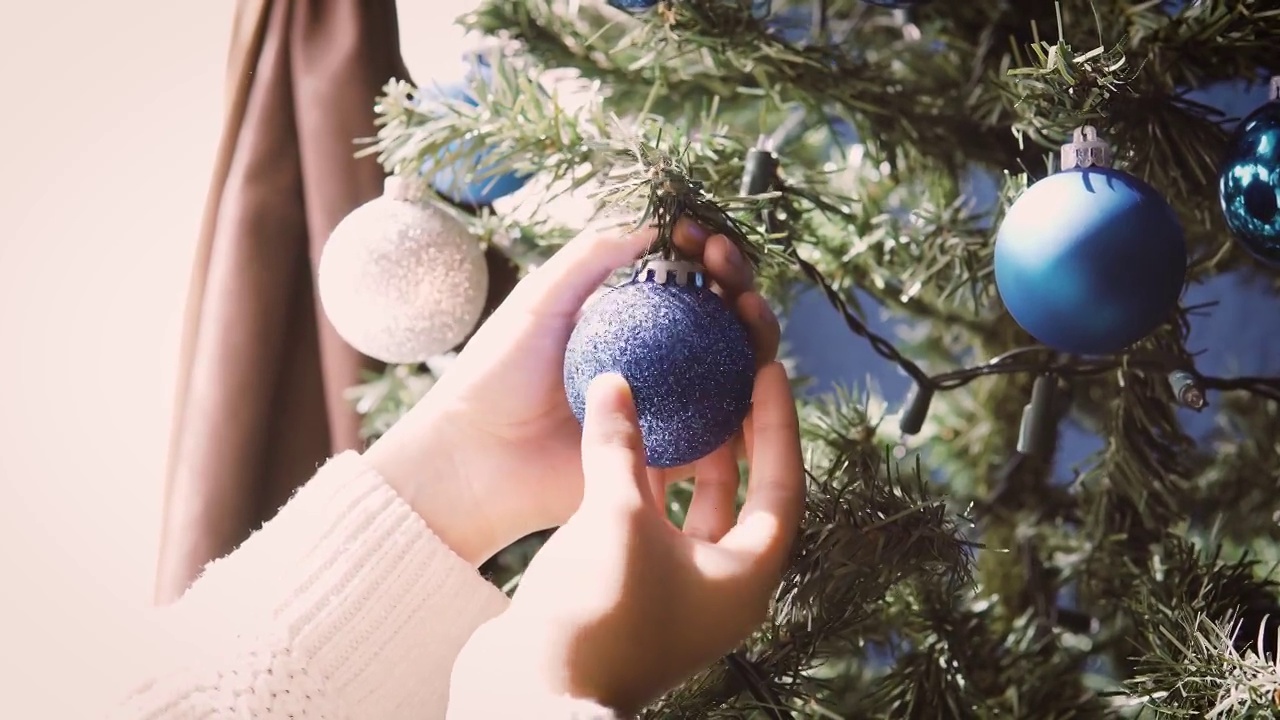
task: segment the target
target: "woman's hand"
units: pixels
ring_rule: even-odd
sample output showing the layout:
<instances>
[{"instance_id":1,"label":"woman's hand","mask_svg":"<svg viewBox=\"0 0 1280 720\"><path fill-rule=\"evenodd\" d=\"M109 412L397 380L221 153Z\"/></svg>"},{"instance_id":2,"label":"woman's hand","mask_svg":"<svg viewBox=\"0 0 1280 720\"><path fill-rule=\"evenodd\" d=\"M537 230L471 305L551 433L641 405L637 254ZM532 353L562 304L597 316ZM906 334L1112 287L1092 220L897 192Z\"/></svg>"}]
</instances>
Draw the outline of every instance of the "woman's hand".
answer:
<instances>
[{"instance_id":1,"label":"woman's hand","mask_svg":"<svg viewBox=\"0 0 1280 720\"><path fill-rule=\"evenodd\" d=\"M477 565L504 547L530 533L563 524L582 498L581 431L566 399L563 377L564 352L582 305L615 270L635 261L655 242L656 229L633 232L585 232L524 279L472 338L441 380L420 403L364 454L366 458L426 520L434 532L461 556ZM747 325L759 364L773 361L779 342L778 322L763 299L752 290L752 270L725 236L711 236L688 220L680 220L674 232L675 245L690 257L701 258L711 278ZM701 463L725 470L705 473L715 479L732 466L736 494L736 465L732 449L726 446ZM722 479L708 486L703 502L722 503L733 496ZM653 482L660 486L691 473L687 469L654 473Z\"/></svg>"},{"instance_id":2,"label":"woman's hand","mask_svg":"<svg viewBox=\"0 0 1280 720\"><path fill-rule=\"evenodd\" d=\"M496 709L487 680L496 676L513 685L512 707L559 695L589 700L624 713L632 713L738 646L763 621L785 564L804 506L804 477L796 413L785 370L776 362L759 371L746 432L746 447L751 469L745 505L735 521L733 505L690 508L689 519L702 527L728 526L722 537L707 541L671 525L648 484L640 432L627 383L617 376L602 376L591 385L582 442L586 492L579 512L550 538L528 567L508 611L475 632L454 666L451 708Z\"/></svg>"}]
</instances>

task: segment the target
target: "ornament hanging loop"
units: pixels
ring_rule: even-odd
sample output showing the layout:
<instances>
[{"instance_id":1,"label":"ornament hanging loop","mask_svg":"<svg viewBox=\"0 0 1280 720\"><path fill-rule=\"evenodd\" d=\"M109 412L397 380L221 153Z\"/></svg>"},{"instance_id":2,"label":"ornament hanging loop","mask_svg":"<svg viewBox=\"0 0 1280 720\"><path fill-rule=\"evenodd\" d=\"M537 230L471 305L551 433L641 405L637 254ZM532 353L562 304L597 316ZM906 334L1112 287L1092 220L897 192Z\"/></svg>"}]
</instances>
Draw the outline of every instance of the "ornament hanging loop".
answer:
<instances>
[{"instance_id":1,"label":"ornament hanging loop","mask_svg":"<svg viewBox=\"0 0 1280 720\"><path fill-rule=\"evenodd\" d=\"M1078 168L1103 167L1110 167L1112 162L1112 150L1110 144L1099 137L1097 130L1094 126L1086 125L1075 129L1073 133L1073 141L1061 146L1061 169L1066 170Z\"/></svg>"},{"instance_id":2,"label":"ornament hanging loop","mask_svg":"<svg viewBox=\"0 0 1280 720\"><path fill-rule=\"evenodd\" d=\"M633 277L633 281L644 282L651 282L662 285L671 283L682 286L706 287L706 268L701 264L697 262L649 258L641 260L637 265Z\"/></svg>"},{"instance_id":3,"label":"ornament hanging loop","mask_svg":"<svg viewBox=\"0 0 1280 720\"><path fill-rule=\"evenodd\" d=\"M1273 102L1280 102L1280 75L1272 76L1270 83L1270 90L1269 99Z\"/></svg>"}]
</instances>

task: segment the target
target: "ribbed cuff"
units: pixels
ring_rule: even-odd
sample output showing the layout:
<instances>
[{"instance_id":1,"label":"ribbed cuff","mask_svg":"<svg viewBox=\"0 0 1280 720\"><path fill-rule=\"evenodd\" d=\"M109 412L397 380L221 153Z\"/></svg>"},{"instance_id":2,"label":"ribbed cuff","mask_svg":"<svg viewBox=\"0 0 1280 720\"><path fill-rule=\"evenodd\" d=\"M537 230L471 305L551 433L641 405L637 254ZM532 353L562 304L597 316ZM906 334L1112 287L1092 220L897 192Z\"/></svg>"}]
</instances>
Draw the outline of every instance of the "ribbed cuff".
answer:
<instances>
[{"instance_id":1,"label":"ribbed cuff","mask_svg":"<svg viewBox=\"0 0 1280 720\"><path fill-rule=\"evenodd\" d=\"M507 598L439 540L412 509L354 452L330 460L276 517L227 559L214 563L182 602L200 605L213 602L222 612L236 615L218 624L244 633L275 638L273 643L321 686L330 700L357 716L391 720L443 716L447 702L448 682L454 659L474 630L507 607Z\"/></svg>"}]
</instances>

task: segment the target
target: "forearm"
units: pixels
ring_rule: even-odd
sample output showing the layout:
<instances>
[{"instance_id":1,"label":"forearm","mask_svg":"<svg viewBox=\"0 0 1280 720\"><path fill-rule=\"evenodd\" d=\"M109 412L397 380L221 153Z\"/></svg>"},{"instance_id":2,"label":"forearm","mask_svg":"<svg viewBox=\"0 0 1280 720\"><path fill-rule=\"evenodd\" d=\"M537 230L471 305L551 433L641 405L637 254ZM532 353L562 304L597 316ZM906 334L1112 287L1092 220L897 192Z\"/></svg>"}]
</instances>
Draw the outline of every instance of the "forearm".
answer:
<instances>
[{"instance_id":1,"label":"forearm","mask_svg":"<svg viewBox=\"0 0 1280 720\"><path fill-rule=\"evenodd\" d=\"M458 555L477 566L521 534L508 528L486 527L481 521L487 515L475 508L468 481L452 461L458 445L451 442L451 429L425 412L396 426L365 453L365 459ZM452 673L449 694L448 720L486 720L490 718L525 717L547 720L621 720L619 716L594 702L561 696L532 684L535 675L516 669L506 673L501 670L508 658L511 638L497 637L492 629L483 629L469 640ZM433 481L424 481L422 474L427 464Z\"/></svg>"},{"instance_id":2,"label":"forearm","mask_svg":"<svg viewBox=\"0 0 1280 720\"><path fill-rule=\"evenodd\" d=\"M508 612L478 628L457 657L452 673L447 720L479 720L491 718L537 718L541 720L623 720L626 716L590 699L569 696L557 688L565 686L556 679L567 668L556 662L547 662L539 651L543 644L540 634L546 627L530 625L528 620Z\"/></svg>"},{"instance_id":3,"label":"forearm","mask_svg":"<svg viewBox=\"0 0 1280 720\"><path fill-rule=\"evenodd\" d=\"M222 713L292 712L298 716L405 718L439 717L444 714L449 673L457 654L477 626L503 611L507 599L439 540L421 519L359 456L349 453L332 461L280 511L279 515L231 555L212 564L182 600L162 612L152 674L139 683L117 715L123 718L180 718Z\"/></svg>"}]
</instances>

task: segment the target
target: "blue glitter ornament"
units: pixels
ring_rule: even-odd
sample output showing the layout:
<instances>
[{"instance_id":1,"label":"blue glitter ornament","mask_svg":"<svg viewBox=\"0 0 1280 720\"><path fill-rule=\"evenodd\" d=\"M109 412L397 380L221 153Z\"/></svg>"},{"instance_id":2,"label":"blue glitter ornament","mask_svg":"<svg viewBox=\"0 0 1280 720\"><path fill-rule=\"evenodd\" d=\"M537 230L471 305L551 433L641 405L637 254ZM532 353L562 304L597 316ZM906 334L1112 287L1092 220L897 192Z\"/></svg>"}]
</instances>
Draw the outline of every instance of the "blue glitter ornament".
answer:
<instances>
[{"instance_id":1,"label":"blue glitter ornament","mask_svg":"<svg viewBox=\"0 0 1280 720\"><path fill-rule=\"evenodd\" d=\"M1183 286L1188 259L1183 230L1172 208L1151 186L1131 175L1105 166L1110 160L1109 146L1097 139L1093 127L1076 130L1076 142L1063 146L1063 170L1029 187L1009 209L998 231L993 257L997 291L1014 320L1038 341L1061 352L1076 354L1109 354L1119 352L1157 329L1175 307Z\"/></svg>"},{"instance_id":2,"label":"blue glitter ornament","mask_svg":"<svg viewBox=\"0 0 1280 720\"><path fill-rule=\"evenodd\" d=\"M1260 260L1280 267L1280 76L1272 81L1272 101L1252 113L1237 128L1231 140L1219 182L1220 200L1227 225L1243 247Z\"/></svg>"},{"instance_id":3,"label":"blue glitter ornament","mask_svg":"<svg viewBox=\"0 0 1280 720\"><path fill-rule=\"evenodd\" d=\"M696 263L654 260L642 264L631 281L602 295L585 309L567 345L564 378L569 403L580 423L584 419L586 394L590 382L603 373L619 373L628 381L634 397L649 467L678 467L703 458L732 438L741 428L750 407L755 373L754 358L746 328L727 304L707 287L703 266Z\"/></svg>"},{"instance_id":4,"label":"blue glitter ornament","mask_svg":"<svg viewBox=\"0 0 1280 720\"><path fill-rule=\"evenodd\" d=\"M441 195L459 204L474 206L486 206L521 189L530 177L513 172L495 174L493 165L485 165L484 161L491 153L482 147L468 156L471 146L481 141L472 141L466 144L460 141L447 145L443 155L456 159L450 164L437 168L433 159L425 161L419 171L423 177L430 177L433 189ZM437 89L435 93L427 97L427 101L445 99L463 102L474 107L479 104L472 94L472 82L477 73L482 83L491 82L492 71L482 56L477 58L473 70L463 82Z\"/></svg>"},{"instance_id":5,"label":"blue glitter ornament","mask_svg":"<svg viewBox=\"0 0 1280 720\"><path fill-rule=\"evenodd\" d=\"M613 7L630 13L637 14L645 12L652 9L658 5L659 0L608 0L608 4Z\"/></svg>"}]
</instances>

